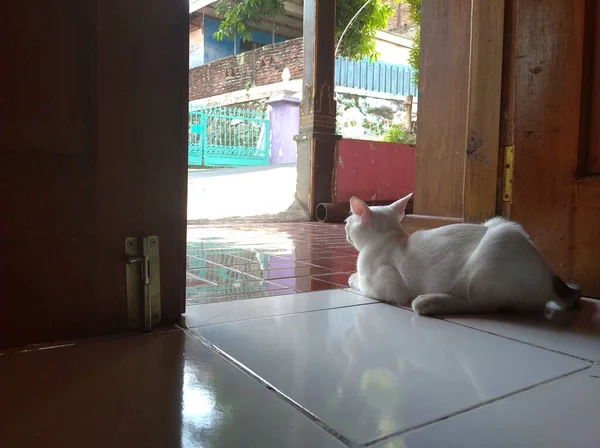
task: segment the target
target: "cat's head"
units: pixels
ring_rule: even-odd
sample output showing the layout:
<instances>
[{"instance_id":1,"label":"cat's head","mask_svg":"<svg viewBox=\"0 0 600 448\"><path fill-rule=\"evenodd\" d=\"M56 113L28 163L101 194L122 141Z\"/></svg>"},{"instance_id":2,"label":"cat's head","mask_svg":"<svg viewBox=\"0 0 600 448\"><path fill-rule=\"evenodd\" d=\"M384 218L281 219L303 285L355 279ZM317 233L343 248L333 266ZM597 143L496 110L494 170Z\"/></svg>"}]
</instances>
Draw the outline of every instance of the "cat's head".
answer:
<instances>
[{"instance_id":1,"label":"cat's head","mask_svg":"<svg viewBox=\"0 0 600 448\"><path fill-rule=\"evenodd\" d=\"M347 240L359 251L371 240L378 237L399 232L403 232L401 222L405 215L405 210L408 203L412 196L412 192L410 194L388 206L377 206L369 207L365 202L358 198L352 197L350 201L351 215L347 218L345 227Z\"/></svg>"}]
</instances>

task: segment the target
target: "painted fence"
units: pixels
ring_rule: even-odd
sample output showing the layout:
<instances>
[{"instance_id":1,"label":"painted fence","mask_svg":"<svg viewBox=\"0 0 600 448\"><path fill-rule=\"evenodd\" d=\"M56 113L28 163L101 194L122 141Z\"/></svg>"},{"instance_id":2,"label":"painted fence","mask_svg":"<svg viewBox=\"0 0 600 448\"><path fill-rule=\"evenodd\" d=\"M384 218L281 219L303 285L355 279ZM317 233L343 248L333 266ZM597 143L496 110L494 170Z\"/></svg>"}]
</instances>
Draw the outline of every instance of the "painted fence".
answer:
<instances>
[{"instance_id":1,"label":"painted fence","mask_svg":"<svg viewBox=\"0 0 600 448\"><path fill-rule=\"evenodd\" d=\"M377 92L405 96L410 94L416 97L418 89L414 82L414 72L412 68L407 66L395 64L376 62L370 62L367 60L356 61L345 58L337 57L335 63L335 82L336 86L346 87L368 91Z\"/></svg>"},{"instance_id":2,"label":"painted fence","mask_svg":"<svg viewBox=\"0 0 600 448\"><path fill-rule=\"evenodd\" d=\"M225 167L268 165L270 161L270 121L266 112L242 108L226 107L206 107L196 104L189 104L188 154L188 166ZM401 96L412 95L417 97L417 88L414 83L414 72L410 67L401 65L364 61L355 61L343 58L337 58L335 64L335 82L337 86ZM295 160L295 149L285 156L275 157L275 160ZM272 117L283 113L272 104ZM297 124L292 127L292 120L287 116L286 121L297 133ZM276 134L273 139L279 142L277 155L283 147Z\"/></svg>"},{"instance_id":3,"label":"painted fence","mask_svg":"<svg viewBox=\"0 0 600 448\"><path fill-rule=\"evenodd\" d=\"M216 107L206 108L201 106L190 104L189 108L188 147L188 166L224 167L269 165L269 122L265 112L246 109L226 107Z\"/></svg>"}]
</instances>

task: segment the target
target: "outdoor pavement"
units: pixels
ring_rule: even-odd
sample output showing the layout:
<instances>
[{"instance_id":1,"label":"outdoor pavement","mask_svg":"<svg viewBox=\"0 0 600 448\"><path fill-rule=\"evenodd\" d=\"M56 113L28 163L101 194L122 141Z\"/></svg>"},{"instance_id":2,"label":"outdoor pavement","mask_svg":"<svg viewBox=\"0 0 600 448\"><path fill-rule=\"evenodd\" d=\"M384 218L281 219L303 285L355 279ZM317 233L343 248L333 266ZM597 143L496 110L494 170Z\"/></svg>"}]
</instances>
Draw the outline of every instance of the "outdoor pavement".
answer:
<instances>
[{"instance_id":1,"label":"outdoor pavement","mask_svg":"<svg viewBox=\"0 0 600 448\"><path fill-rule=\"evenodd\" d=\"M295 200L295 194L297 173L295 163L266 166L232 168L222 169L189 169L188 174L188 223L207 223L218 220L233 221L288 222L307 221L307 216Z\"/></svg>"}]
</instances>

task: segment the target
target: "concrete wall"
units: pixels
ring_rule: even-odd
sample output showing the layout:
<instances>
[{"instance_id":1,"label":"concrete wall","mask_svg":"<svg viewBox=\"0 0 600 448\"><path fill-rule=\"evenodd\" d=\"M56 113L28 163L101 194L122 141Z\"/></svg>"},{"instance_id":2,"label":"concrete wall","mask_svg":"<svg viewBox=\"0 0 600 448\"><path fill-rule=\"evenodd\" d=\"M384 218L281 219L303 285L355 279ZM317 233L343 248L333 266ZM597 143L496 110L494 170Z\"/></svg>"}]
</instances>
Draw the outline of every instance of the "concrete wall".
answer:
<instances>
[{"instance_id":1,"label":"concrete wall","mask_svg":"<svg viewBox=\"0 0 600 448\"><path fill-rule=\"evenodd\" d=\"M376 34L376 49L380 54L377 61L387 63L404 65L408 65L409 52L412 44L411 40L394 35L394 34L382 31L378 31Z\"/></svg>"},{"instance_id":2,"label":"concrete wall","mask_svg":"<svg viewBox=\"0 0 600 448\"><path fill-rule=\"evenodd\" d=\"M190 69L202 65L204 62L204 30L201 28L197 28L189 33L189 65Z\"/></svg>"},{"instance_id":3,"label":"concrete wall","mask_svg":"<svg viewBox=\"0 0 600 448\"><path fill-rule=\"evenodd\" d=\"M396 200L414 191L415 173L415 148L404 144L388 143L363 140L341 139L338 145L335 165L333 202L348 202L352 196L357 196L366 201L383 200Z\"/></svg>"},{"instance_id":4,"label":"concrete wall","mask_svg":"<svg viewBox=\"0 0 600 448\"><path fill-rule=\"evenodd\" d=\"M269 105L268 110L270 133L270 164L296 163L297 157L296 143L293 139L299 132L299 106L300 100L294 97L292 92L282 92L273 96L267 103Z\"/></svg>"},{"instance_id":5,"label":"concrete wall","mask_svg":"<svg viewBox=\"0 0 600 448\"><path fill-rule=\"evenodd\" d=\"M242 92L254 87L282 82L282 72L286 67L290 70L291 80L302 80L303 60L303 42L301 37L272 45L263 47L234 56L230 55L207 64L190 67L189 78L189 100L191 101L236 92ZM396 64L406 64L409 48L406 39L399 38L388 33L379 33L377 43L381 56L378 61ZM204 60L216 57L233 51L233 40L228 43L224 41L218 42L208 38L211 29L205 28L204 33ZM190 46L192 43L192 34L190 34Z\"/></svg>"}]
</instances>

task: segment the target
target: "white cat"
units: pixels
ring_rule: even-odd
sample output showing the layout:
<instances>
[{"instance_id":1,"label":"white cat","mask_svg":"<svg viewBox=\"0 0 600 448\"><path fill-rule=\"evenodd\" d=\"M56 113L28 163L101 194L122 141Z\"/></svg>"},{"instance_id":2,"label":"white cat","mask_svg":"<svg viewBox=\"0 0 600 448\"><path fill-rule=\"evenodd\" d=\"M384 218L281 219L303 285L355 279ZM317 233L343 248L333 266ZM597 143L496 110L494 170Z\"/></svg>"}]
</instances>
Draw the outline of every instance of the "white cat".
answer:
<instances>
[{"instance_id":1,"label":"white cat","mask_svg":"<svg viewBox=\"0 0 600 448\"><path fill-rule=\"evenodd\" d=\"M430 230L418 231L409 236L400 225L412 193L389 206L368 206L360 199L353 197L350 202L352 214L346 221L346 238L358 251L357 272L350 277L349 284L369 297L396 305L407 306L411 304L416 313L424 315L478 312L492 312L502 310L531 311L544 308L547 302L553 301L567 309L576 306L581 294L577 288L568 285L555 275L534 246L524 229L516 223L500 218L492 218L484 224L454 224Z\"/></svg>"}]
</instances>

